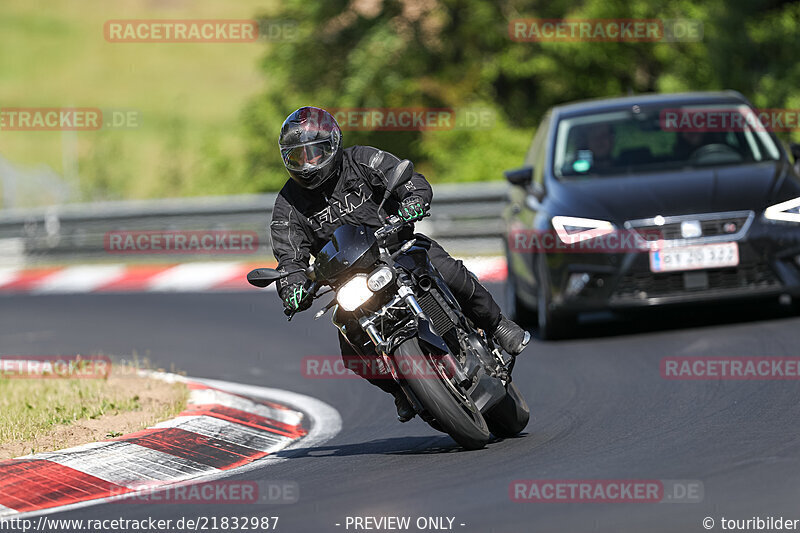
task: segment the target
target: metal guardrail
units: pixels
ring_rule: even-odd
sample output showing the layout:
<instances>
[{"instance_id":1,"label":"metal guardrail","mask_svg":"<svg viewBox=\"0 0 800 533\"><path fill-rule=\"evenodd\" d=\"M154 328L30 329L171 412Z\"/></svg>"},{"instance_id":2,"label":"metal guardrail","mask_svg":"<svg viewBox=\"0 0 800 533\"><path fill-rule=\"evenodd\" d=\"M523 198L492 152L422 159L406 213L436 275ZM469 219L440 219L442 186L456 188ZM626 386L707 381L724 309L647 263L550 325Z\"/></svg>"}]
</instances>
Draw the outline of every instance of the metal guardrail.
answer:
<instances>
[{"instance_id":1,"label":"metal guardrail","mask_svg":"<svg viewBox=\"0 0 800 533\"><path fill-rule=\"evenodd\" d=\"M131 258L106 253L103 237L110 231L160 231L205 230L252 231L258 235L258 255L272 255L268 227L276 194L234 196L83 204L66 204L54 207L30 209L9 209L0 211L0 259L7 263L65 263L105 260L127 260ZM507 186L503 181L465 184L447 184L435 186L431 217L417 224L417 230L434 238L454 254L496 254L501 252L503 224L501 215L507 196ZM140 254L131 257L137 260L174 260L177 256L156 253ZM205 254L191 257L209 259L216 258ZM182 253L181 260L191 259Z\"/></svg>"}]
</instances>

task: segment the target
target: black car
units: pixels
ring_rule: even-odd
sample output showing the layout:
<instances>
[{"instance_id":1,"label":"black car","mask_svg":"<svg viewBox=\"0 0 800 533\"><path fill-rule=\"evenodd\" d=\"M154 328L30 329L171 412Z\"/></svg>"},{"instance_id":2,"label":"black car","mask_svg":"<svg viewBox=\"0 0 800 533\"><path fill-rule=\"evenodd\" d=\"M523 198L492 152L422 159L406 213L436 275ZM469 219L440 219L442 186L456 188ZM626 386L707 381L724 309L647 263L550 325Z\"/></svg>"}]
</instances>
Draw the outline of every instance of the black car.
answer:
<instances>
[{"instance_id":1,"label":"black car","mask_svg":"<svg viewBox=\"0 0 800 533\"><path fill-rule=\"evenodd\" d=\"M504 216L506 223L507 285L510 314L523 323L537 322L543 339L567 333L581 311L633 309L656 305L719 301L725 299L800 294L800 180L775 134L751 120L756 112L742 94L728 91L715 93L658 94L578 102L551 108L540 124L522 168L505 172L512 186Z\"/></svg>"}]
</instances>

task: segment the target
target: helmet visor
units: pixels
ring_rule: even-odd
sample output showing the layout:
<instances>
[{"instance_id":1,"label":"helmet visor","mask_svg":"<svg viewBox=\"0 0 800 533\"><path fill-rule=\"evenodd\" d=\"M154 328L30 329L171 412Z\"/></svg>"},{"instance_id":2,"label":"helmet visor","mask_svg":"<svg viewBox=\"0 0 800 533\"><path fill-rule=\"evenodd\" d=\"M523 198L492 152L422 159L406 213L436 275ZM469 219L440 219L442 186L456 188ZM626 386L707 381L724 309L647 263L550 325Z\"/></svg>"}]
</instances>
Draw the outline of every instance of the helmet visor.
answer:
<instances>
[{"instance_id":1,"label":"helmet visor","mask_svg":"<svg viewBox=\"0 0 800 533\"><path fill-rule=\"evenodd\" d=\"M335 150L335 146L331 139L319 141L288 147L282 148L281 152L285 166L291 170L296 170L313 169L324 165L334 154Z\"/></svg>"}]
</instances>

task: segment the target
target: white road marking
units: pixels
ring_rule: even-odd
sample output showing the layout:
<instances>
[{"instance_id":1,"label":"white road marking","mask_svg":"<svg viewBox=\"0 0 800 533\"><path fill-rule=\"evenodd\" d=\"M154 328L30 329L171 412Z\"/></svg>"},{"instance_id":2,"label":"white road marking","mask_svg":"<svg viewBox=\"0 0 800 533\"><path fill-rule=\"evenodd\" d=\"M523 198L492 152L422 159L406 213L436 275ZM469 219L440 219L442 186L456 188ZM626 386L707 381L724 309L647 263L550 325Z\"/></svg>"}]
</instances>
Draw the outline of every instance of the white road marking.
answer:
<instances>
[{"instance_id":1,"label":"white road marking","mask_svg":"<svg viewBox=\"0 0 800 533\"><path fill-rule=\"evenodd\" d=\"M151 278L147 287L147 291L201 292L212 288L218 284L228 280L240 271L241 265L237 263L225 262L200 262L196 263L189 263L173 267Z\"/></svg>"},{"instance_id":2,"label":"white road marking","mask_svg":"<svg viewBox=\"0 0 800 533\"><path fill-rule=\"evenodd\" d=\"M36 454L35 458L48 460L94 476L109 482L128 487L133 487L155 481L175 481L192 479L207 473L220 471L218 469L166 453L123 441L95 443L90 447Z\"/></svg>"},{"instance_id":3,"label":"white road marking","mask_svg":"<svg viewBox=\"0 0 800 533\"><path fill-rule=\"evenodd\" d=\"M217 390L209 389L202 389L200 390L192 390L189 402L196 405L213 404L217 404L255 414L275 420L290 425L297 425L301 423L303 418L303 414L292 410L278 409L254 402L245 398Z\"/></svg>"},{"instance_id":4,"label":"white road marking","mask_svg":"<svg viewBox=\"0 0 800 533\"><path fill-rule=\"evenodd\" d=\"M18 279L20 274L20 270L15 268L7 267L5 268L0 268L0 287L7 285L13 282Z\"/></svg>"},{"instance_id":5,"label":"white road marking","mask_svg":"<svg viewBox=\"0 0 800 533\"><path fill-rule=\"evenodd\" d=\"M7 516L19 514L18 511L5 507L2 505L0 505L0 519Z\"/></svg>"},{"instance_id":6,"label":"white road marking","mask_svg":"<svg viewBox=\"0 0 800 533\"><path fill-rule=\"evenodd\" d=\"M71 293L90 292L123 277L126 269L125 265L98 265L94 266L83 266L69 267L51 274L40 280L31 292L36 293Z\"/></svg>"},{"instance_id":7,"label":"white road marking","mask_svg":"<svg viewBox=\"0 0 800 533\"><path fill-rule=\"evenodd\" d=\"M213 387L222 388L231 392L272 401L297 409L306 415L310 422L311 427L307 435L301 439L294 441L282 451L280 455L271 455L245 466L237 471L241 472L288 460L293 456L292 450L299 448L305 449L321 445L336 436L342 430L342 421L339 412L330 405L315 398L286 390L232 383L218 380L193 378L192 381L200 382Z\"/></svg>"},{"instance_id":8,"label":"white road marking","mask_svg":"<svg viewBox=\"0 0 800 533\"><path fill-rule=\"evenodd\" d=\"M178 428L205 436L221 440L260 451L273 453L285 447L295 439L281 435L208 416L182 416L156 425L155 428Z\"/></svg>"},{"instance_id":9,"label":"white road marking","mask_svg":"<svg viewBox=\"0 0 800 533\"><path fill-rule=\"evenodd\" d=\"M253 292L258 290L272 292L276 290L275 283L264 289L258 289L244 285L229 287L230 279L241 276L244 280L247 263L226 261L220 262L197 262L167 267L150 278L146 284L133 292L164 292L249 291ZM124 281L129 275L137 275L137 268L120 265L79 265L61 269L50 274L26 288L23 292L55 294L66 293L93 292L97 290L113 292L115 288L112 282L116 280ZM501 257L457 256L462 259L466 267L475 273L479 278L490 276L494 279L500 279L505 271L505 259ZM3 267L0 270L0 293L4 293L4 287L19 279L25 272L25 268Z\"/></svg>"},{"instance_id":10,"label":"white road marking","mask_svg":"<svg viewBox=\"0 0 800 533\"><path fill-rule=\"evenodd\" d=\"M465 267L480 278L497 271L505 266L505 258L490 256L488 257L467 257L462 260Z\"/></svg>"}]
</instances>

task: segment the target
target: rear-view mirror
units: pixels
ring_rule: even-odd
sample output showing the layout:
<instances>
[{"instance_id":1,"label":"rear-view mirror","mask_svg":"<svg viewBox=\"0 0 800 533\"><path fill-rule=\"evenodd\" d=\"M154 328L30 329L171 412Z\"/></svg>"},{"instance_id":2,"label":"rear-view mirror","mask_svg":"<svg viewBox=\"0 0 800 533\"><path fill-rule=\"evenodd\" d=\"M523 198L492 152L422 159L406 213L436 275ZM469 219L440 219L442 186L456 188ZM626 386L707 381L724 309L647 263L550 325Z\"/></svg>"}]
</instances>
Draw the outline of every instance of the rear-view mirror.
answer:
<instances>
[{"instance_id":1,"label":"rear-view mirror","mask_svg":"<svg viewBox=\"0 0 800 533\"><path fill-rule=\"evenodd\" d=\"M414 167L411 161L406 159L402 161L394 168L387 181L387 193L392 191L401 185L407 182L412 178L414 171Z\"/></svg>"},{"instance_id":2,"label":"rear-view mirror","mask_svg":"<svg viewBox=\"0 0 800 533\"><path fill-rule=\"evenodd\" d=\"M264 268L257 268L248 273L247 280L251 285L262 288L266 287L284 276L285 275L274 269Z\"/></svg>"}]
</instances>

